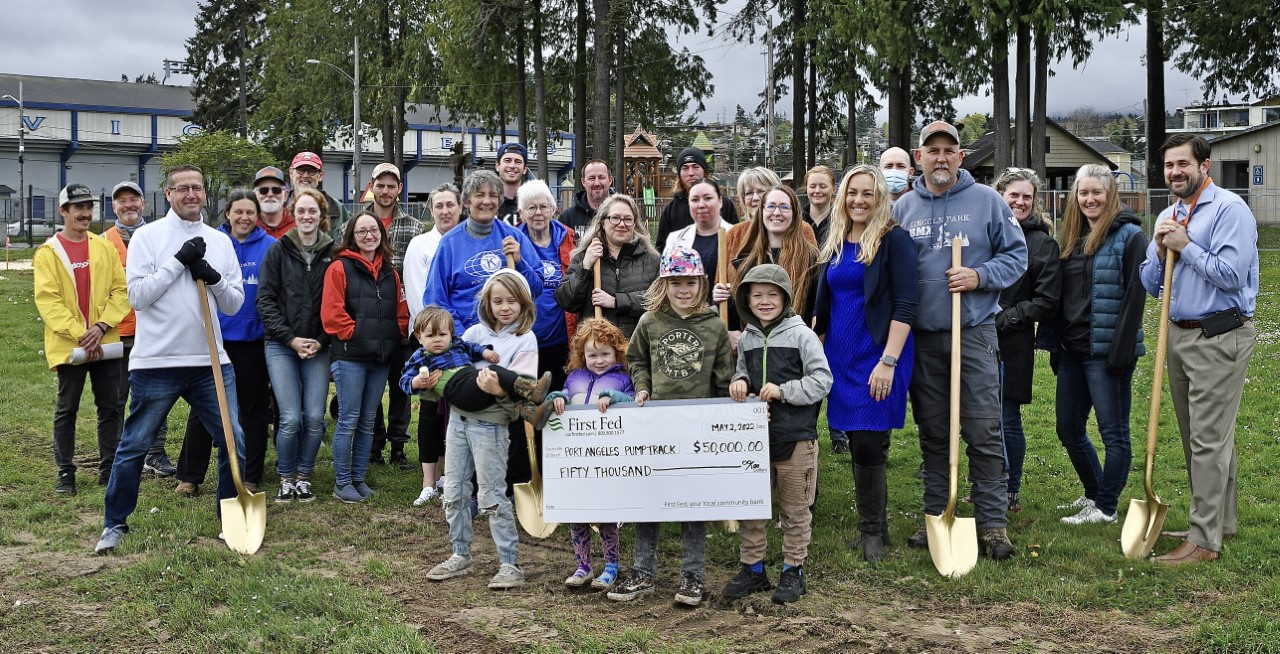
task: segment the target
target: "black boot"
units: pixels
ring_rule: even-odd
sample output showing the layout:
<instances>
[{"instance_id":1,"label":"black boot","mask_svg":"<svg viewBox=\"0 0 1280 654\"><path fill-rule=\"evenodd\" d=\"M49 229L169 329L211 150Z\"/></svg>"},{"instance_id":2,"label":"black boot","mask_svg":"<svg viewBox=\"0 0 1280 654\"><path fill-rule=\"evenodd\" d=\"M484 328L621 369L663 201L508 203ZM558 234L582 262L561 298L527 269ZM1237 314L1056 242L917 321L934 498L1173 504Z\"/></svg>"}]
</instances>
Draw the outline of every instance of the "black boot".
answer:
<instances>
[{"instance_id":1,"label":"black boot","mask_svg":"<svg viewBox=\"0 0 1280 654\"><path fill-rule=\"evenodd\" d=\"M854 463L853 467L860 536L856 544L861 546L865 560L869 563L877 563L886 556L886 544L884 539L887 489L886 472L886 465L872 466L861 466Z\"/></svg>"}]
</instances>

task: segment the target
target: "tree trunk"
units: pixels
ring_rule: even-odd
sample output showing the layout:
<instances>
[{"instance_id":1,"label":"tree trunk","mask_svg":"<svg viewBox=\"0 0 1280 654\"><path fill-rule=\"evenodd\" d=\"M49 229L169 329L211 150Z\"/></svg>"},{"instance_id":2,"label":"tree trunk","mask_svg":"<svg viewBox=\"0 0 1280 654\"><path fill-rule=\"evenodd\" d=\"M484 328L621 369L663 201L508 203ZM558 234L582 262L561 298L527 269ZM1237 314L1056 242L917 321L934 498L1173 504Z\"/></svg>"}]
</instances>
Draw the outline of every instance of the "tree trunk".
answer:
<instances>
[{"instance_id":1,"label":"tree trunk","mask_svg":"<svg viewBox=\"0 0 1280 654\"><path fill-rule=\"evenodd\" d=\"M595 19L594 50L595 55L592 139L591 148L591 158L597 158L605 161L609 161L609 103L610 95L609 86L610 56L612 52L609 43L609 14L610 0L593 0Z\"/></svg>"},{"instance_id":2,"label":"tree trunk","mask_svg":"<svg viewBox=\"0 0 1280 654\"><path fill-rule=\"evenodd\" d=\"M816 62L811 55L808 59L808 85L807 89L808 101L808 119L807 153L805 166L807 170L816 165L818 133L818 126L817 97Z\"/></svg>"},{"instance_id":3,"label":"tree trunk","mask_svg":"<svg viewBox=\"0 0 1280 654\"><path fill-rule=\"evenodd\" d=\"M792 68L793 86L792 90L793 100L792 159L793 185L799 185L806 169L804 168L806 151L805 128L806 105L805 60L806 49L804 40L800 32L805 21L806 0L792 0Z\"/></svg>"},{"instance_id":4,"label":"tree trunk","mask_svg":"<svg viewBox=\"0 0 1280 654\"><path fill-rule=\"evenodd\" d=\"M626 30L620 27L614 35L616 42L616 57L618 72L615 76L615 102L614 161L613 168L618 179L623 182L627 182L624 161L625 128L624 101L624 91L626 52ZM614 23L620 26L626 25L628 21L624 17ZM617 9L623 9L621 4Z\"/></svg>"},{"instance_id":5,"label":"tree trunk","mask_svg":"<svg viewBox=\"0 0 1280 654\"><path fill-rule=\"evenodd\" d=\"M853 90L849 90L847 100L848 104L847 127L847 139L842 167L846 169L858 163L857 154L858 127L856 118L857 108L857 92Z\"/></svg>"},{"instance_id":6,"label":"tree trunk","mask_svg":"<svg viewBox=\"0 0 1280 654\"><path fill-rule=\"evenodd\" d=\"M1033 120L1030 140L1032 159L1031 166L1047 186L1046 171L1046 155L1047 85L1049 70L1049 39L1046 26L1040 23L1036 28L1034 97Z\"/></svg>"},{"instance_id":7,"label":"tree trunk","mask_svg":"<svg viewBox=\"0 0 1280 654\"><path fill-rule=\"evenodd\" d=\"M574 152L573 159L577 166L574 176L577 188L583 189L580 171L587 158L587 104L586 99L587 77L587 42L588 20L586 0L575 0L577 13L576 24L576 37L575 70L573 80L573 110Z\"/></svg>"},{"instance_id":8,"label":"tree trunk","mask_svg":"<svg viewBox=\"0 0 1280 654\"><path fill-rule=\"evenodd\" d=\"M499 124L498 131L500 135L500 140L499 145L508 142L507 123L508 123L506 105L505 101L506 97L506 93L501 93L498 98Z\"/></svg>"},{"instance_id":9,"label":"tree trunk","mask_svg":"<svg viewBox=\"0 0 1280 654\"><path fill-rule=\"evenodd\" d=\"M1147 93L1146 113L1147 119L1147 159L1146 166L1148 189L1165 188L1163 175L1163 160L1160 149L1165 139L1166 122L1164 78L1164 65L1166 61L1163 33L1164 0L1147 0L1146 31Z\"/></svg>"},{"instance_id":10,"label":"tree trunk","mask_svg":"<svg viewBox=\"0 0 1280 654\"><path fill-rule=\"evenodd\" d=\"M1025 168L1031 165L1030 139L1031 121L1031 34L1029 18L1029 9L1023 1L1017 18L1016 43L1015 112L1015 146L1013 155L1014 165Z\"/></svg>"},{"instance_id":11,"label":"tree trunk","mask_svg":"<svg viewBox=\"0 0 1280 654\"><path fill-rule=\"evenodd\" d=\"M545 182L550 183L548 160L548 139L544 61L543 56L542 23L542 0L533 0L533 47L534 69L535 103L537 137L536 144L538 154L537 159L537 176Z\"/></svg>"},{"instance_id":12,"label":"tree trunk","mask_svg":"<svg viewBox=\"0 0 1280 654\"><path fill-rule=\"evenodd\" d=\"M994 136L993 175L999 175L1011 165L1010 101L1009 97L1008 52L1009 41L1007 27L1002 25L993 30L991 38L992 84L993 111L992 117Z\"/></svg>"},{"instance_id":13,"label":"tree trunk","mask_svg":"<svg viewBox=\"0 0 1280 654\"><path fill-rule=\"evenodd\" d=\"M522 13L518 18L518 23L516 29L516 82L517 114L519 135L517 140L528 149L529 143L529 128L527 100L528 96L526 30Z\"/></svg>"},{"instance_id":14,"label":"tree trunk","mask_svg":"<svg viewBox=\"0 0 1280 654\"><path fill-rule=\"evenodd\" d=\"M904 63L890 72L888 94L888 143L890 147L899 147L911 152L915 144L911 143L912 125L914 121L914 112L911 101L911 73L909 61Z\"/></svg>"}]
</instances>

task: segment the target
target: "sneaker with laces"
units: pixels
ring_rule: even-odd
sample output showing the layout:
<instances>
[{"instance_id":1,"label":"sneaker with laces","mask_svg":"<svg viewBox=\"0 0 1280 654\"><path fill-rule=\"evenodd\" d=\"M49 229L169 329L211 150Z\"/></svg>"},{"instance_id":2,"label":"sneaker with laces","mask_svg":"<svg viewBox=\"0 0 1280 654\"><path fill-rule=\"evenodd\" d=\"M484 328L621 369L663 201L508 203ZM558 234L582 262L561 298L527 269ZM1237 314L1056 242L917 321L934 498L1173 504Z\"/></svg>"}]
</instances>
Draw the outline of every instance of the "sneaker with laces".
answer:
<instances>
[{"instance_id":1,"label":"sneaker with laces","mask_svg":"<svg viewBox=\"0 0 1280 654\"><path fill-rule=\"evenodd\" d=\"M472 560L470 556L466 556L454 553L447 559L433 568L427 573L426 578L435 581L439 581L467 574L472 570Z\"/></svg>"},{"instance_id":2,"label":"sneaker with laces","mask_svg":"<svg viewBox=\"0 0 1280 654\"><path fill-rule=\"evenodd\" d=\"M274 500L275 503L288 503L292 502L296 499L294 483L289 479L281 479L280 487L277 495Z\"/></svg>"},{"instance_id":3,"label":"sneaker with laces","mask_svg":"<svg viewBox=\"0 0 1280 654\"><path fill-rule=\"evenodd\" d=\"M298 479L294 484L294 497L299 502L310 502L316 499L312 490L310 481L306 479Z\"/></svg>"},{"instance_id":4,"label":"sneaker with laces","mask_svg":"<svg viewBox=\"0 0 1280 654\"><path fill-rule=\"evenodd\" d=\"M747 598L750 594L771 589L772 585L766 572L762 571L758 573L754 572L751 565L743 563L739 573L727 583L722 592L723 597L734 599Z\"/></svg>"},{"instance_id":5,"label":"sneaker with laces","mask_svg":"<svg viewBox=\"0 0 1280 654\"><path fill-rule=\"evenodd\" d=\"M705 595L705 590L702 582L691 574L686 573L682 575L681 585L674 597L675 602L689 606L699 606L703 600Z\"/></svg>"},{"instance_id":6,"label":"sneaker with laces","mask_svg":"<svg viewBox=\"0 0 1280 654\"><path fill-rule=\"evenodd\" d=\"M618 564L616 563L606 563L605 567L603 572L591 582L591 587L596 590L607 590L611 588L617 579L619 568Z\"/></svg>"},{"instance_id":7,"label":"sneaker with laces","mask_svg":"<svg viewBox=\"0 0 1280 654\"><path fill-rule=\"evenodd\" d=\"M122 539L128 528L122 525L117 526L104 529L95 547L95 554L102 555L117 549Z\"/></svg>"},{"instance_id":8,"label":"sneaker with laces","mask_svg":"<svg viewBox=\"0 0 1280 654\"><path fill-rule=\"evenodd\" d=\"M412 502L412 506L416 507L420 507L428 503L437 497L439 493L435 487L422 488L420 495Z\"/></svg>"},{"instance_id":9,"label":"sneaker with laces","mask_svg":"<svg viewBox=\"0 0 1280 654\"><path fill-rule=\"evenodd\" d=\"M441 475L436 481L435 486L438 490L442 491L444 489L446 482L446 476Z\"/></svg>"},{"instance_id":10,"label":"sneaker with laces","mask_svg":"<svg viewBox=\"0 0 1280 654\"><path fill-rule=\"evenodd\" d=\"M793 603L806 593L806 588L801 565L782 570L778 585L771 597L772 602L779 604Z\"/></svg>"},{"instance_id":11,"label":"sneaker with laces","mask_svg":"<svg viewBox=\"0 0 1280 654\"><path fill-rule=\"evenodd\" d=\"M149 472L158 477L170 477L176 475L177 471L176 467L172 464L165 453L157 453L159 454L147 455L144 459L144 471Z\"/></svg>"},{"instance_id":12,"label":"sneaker with laces","mask_svg":"<svg viewBox=\"0 0 1280 654\"><path fill-rule=\"evenodd\" d=\"M1104 523L1108 524L1117 522L1117 513L1107 514L1102 511L1094 504L1091 503L1075 515L1064 517L1059 520L1063 523L1070 525L1078 525Z\"/></svg>"},{"instance_id":13,"label":"sneaker with laces","mask_svg":"<svg viewBox=\"0 0 1280 654\"><path fill-rule=\"evenodd\" d=\"M396 466L403 471L410 471L415 467L409 460L403 450L394 450L390 453L389 460L391 464Z\"/></svg>"},{"instance_id":14,"label":"sneaker with laces","mask_svg":"<svg viewBox=\"0 0 1280 654\"><path fill-rule=\"evenodd\" d=\"M77 493L74 471L67 473L59 473L57 484L55 488L55 492L60 495L71 496L75 496Z\"/></svg>"},{"instance_id":15,"label":"sneaker with laces","mask_svg":"<svg viewBox=\"0 0 1280 654\"><path fill-rule=\"evenodd\" d=\"M516 565L509 563L502 563L499 568L498 572L492 577L488 585L489 590L504 590L518 587L523 585L525 581L523 570Z\"/></svg>"},{"instance_id":16,"label":"sneaker with laces","mask_svg":"<svg viewBox=\"0 0 1280 654\"><path fill-rule=\"evenodd\" d=\"M980 552L985 553L994 560L999 561L1013 557L1014 549L1007 536L1005 528L992 528L990 529L978 529L978 541Z\"/></svg>"},{"instance_id":17,"label":"sneaker with laces","mask_svg":"<svg viewBox=\"0 0 1280 654\"><path fill-rule=\"evenodd\" d=\"M642 595L649 594L654 591L654 579L648 575L634 570L625 581L606 594L607 598L616 601L631 601Z\"/></svg>"},{"instance_id":18,"label":"sneaker with laces","mask_svg":"<svg viewBox=\"0 0 1280 654\"><path fill-rule=\"evenodd\" d=\"M1089 499L1083 495L1070 503L1062 505L1058 505L1057 509L1064 510L1079 510L1084 508L1093 504L1093 500Z\"/></svg>"},{"instance_id":19,"label":"sneaker with laces","mask_svg":"<svg viewBox=\"0 0 1280 654\"><path fill-rule=\"evenodd\" d=\"M847 441L838 440L833 442L832 448L834 455L841 455L849 453L850 449Z\"/></svg>"},{"instance_id":20,"label":"sneaker with laces","mask_svg":"<svg viewBox=\"0 0 1280 654\"><path fill-rule=\"evenodd\" d=\"M335 485L333 495L342 502L350 504L357 503L364 501L365 497L360 494L353 485L349 484L339 487Z\"/></svg>"},{"instance_id":21,"label":"sneaker with laces","mask_svg":"<svg viewBox=\"0 0 1280 654\"><path fill-rule=\"evenodd\" d=\"M913 535L908 538L907 542L909 547L923 549L928 547L928 532L926 527L922 525Z\"/></svg>"},{"instance_id":22,"label":"sneaker with laces","mask_svg":"<svg viewBox=\"0 0 1280 654\"><path fill-rule=\"evenodd\" d=\"M564 580L564 586L571 588L581 588L593 581L594 577L592 569L588 566L579 566L575 572Z\"/></svg>"}]
</instances>

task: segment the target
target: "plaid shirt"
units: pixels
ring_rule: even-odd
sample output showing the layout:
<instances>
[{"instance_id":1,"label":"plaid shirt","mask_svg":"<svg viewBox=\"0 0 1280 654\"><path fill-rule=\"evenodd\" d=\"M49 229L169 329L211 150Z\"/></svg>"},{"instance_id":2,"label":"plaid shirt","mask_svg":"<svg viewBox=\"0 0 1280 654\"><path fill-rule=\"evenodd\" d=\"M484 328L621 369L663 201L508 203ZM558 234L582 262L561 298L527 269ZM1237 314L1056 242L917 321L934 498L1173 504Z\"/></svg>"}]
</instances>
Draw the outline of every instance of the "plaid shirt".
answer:
<instances>
[{"instance_id":1,"label":"plaid shirt","mask_svg":"<svg viewBox=\"0 0 1280 654\"><path fill-rule=\"evenodd\" d=\"M406 363L401 375L400 384L401 389L407 394L412 395L416 393L411 384L414 377L418 375L421 367L425 365L432 370L449 370L470 365L483 359L484 352L492 347L459 339L455 337L452 341L449 349L437 355L430 355L421 347L416 350Z\"/></svg>"},{"instance_id":2,"label":"plaid shirt","mask_svg":"<svg viewBox=\"0 0 1280 654\"><path fill-rule=\"evenodd\" d=\"M403 261L409 242L424 231L421 222L403 212L398 202L395 206L390 225L387 229L387 233L392 249L392 264L396 271L403 276ZM373 214L375 206L371 202L365 210Z\"/></svg>"}]
</instances>

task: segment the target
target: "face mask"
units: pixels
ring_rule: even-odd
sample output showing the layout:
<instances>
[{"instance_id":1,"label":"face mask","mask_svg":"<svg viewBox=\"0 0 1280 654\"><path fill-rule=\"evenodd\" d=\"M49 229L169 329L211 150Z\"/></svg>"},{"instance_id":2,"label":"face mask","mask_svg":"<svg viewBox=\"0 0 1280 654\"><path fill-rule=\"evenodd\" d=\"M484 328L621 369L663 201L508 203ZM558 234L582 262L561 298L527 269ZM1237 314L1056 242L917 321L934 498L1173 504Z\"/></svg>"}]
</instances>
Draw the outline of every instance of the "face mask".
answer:
<instances>
[{"instance_id":1,"label":"face mask","mask_svg":"<svg viewBox=\"0 0 1280 654\"><path fill-rule=\"evenodd\" d=\"M900 193L906 189L908 181L907 171L894 169L882 171L888 187L889 192L895 194Z\"/></svg>"}]
</instances>

